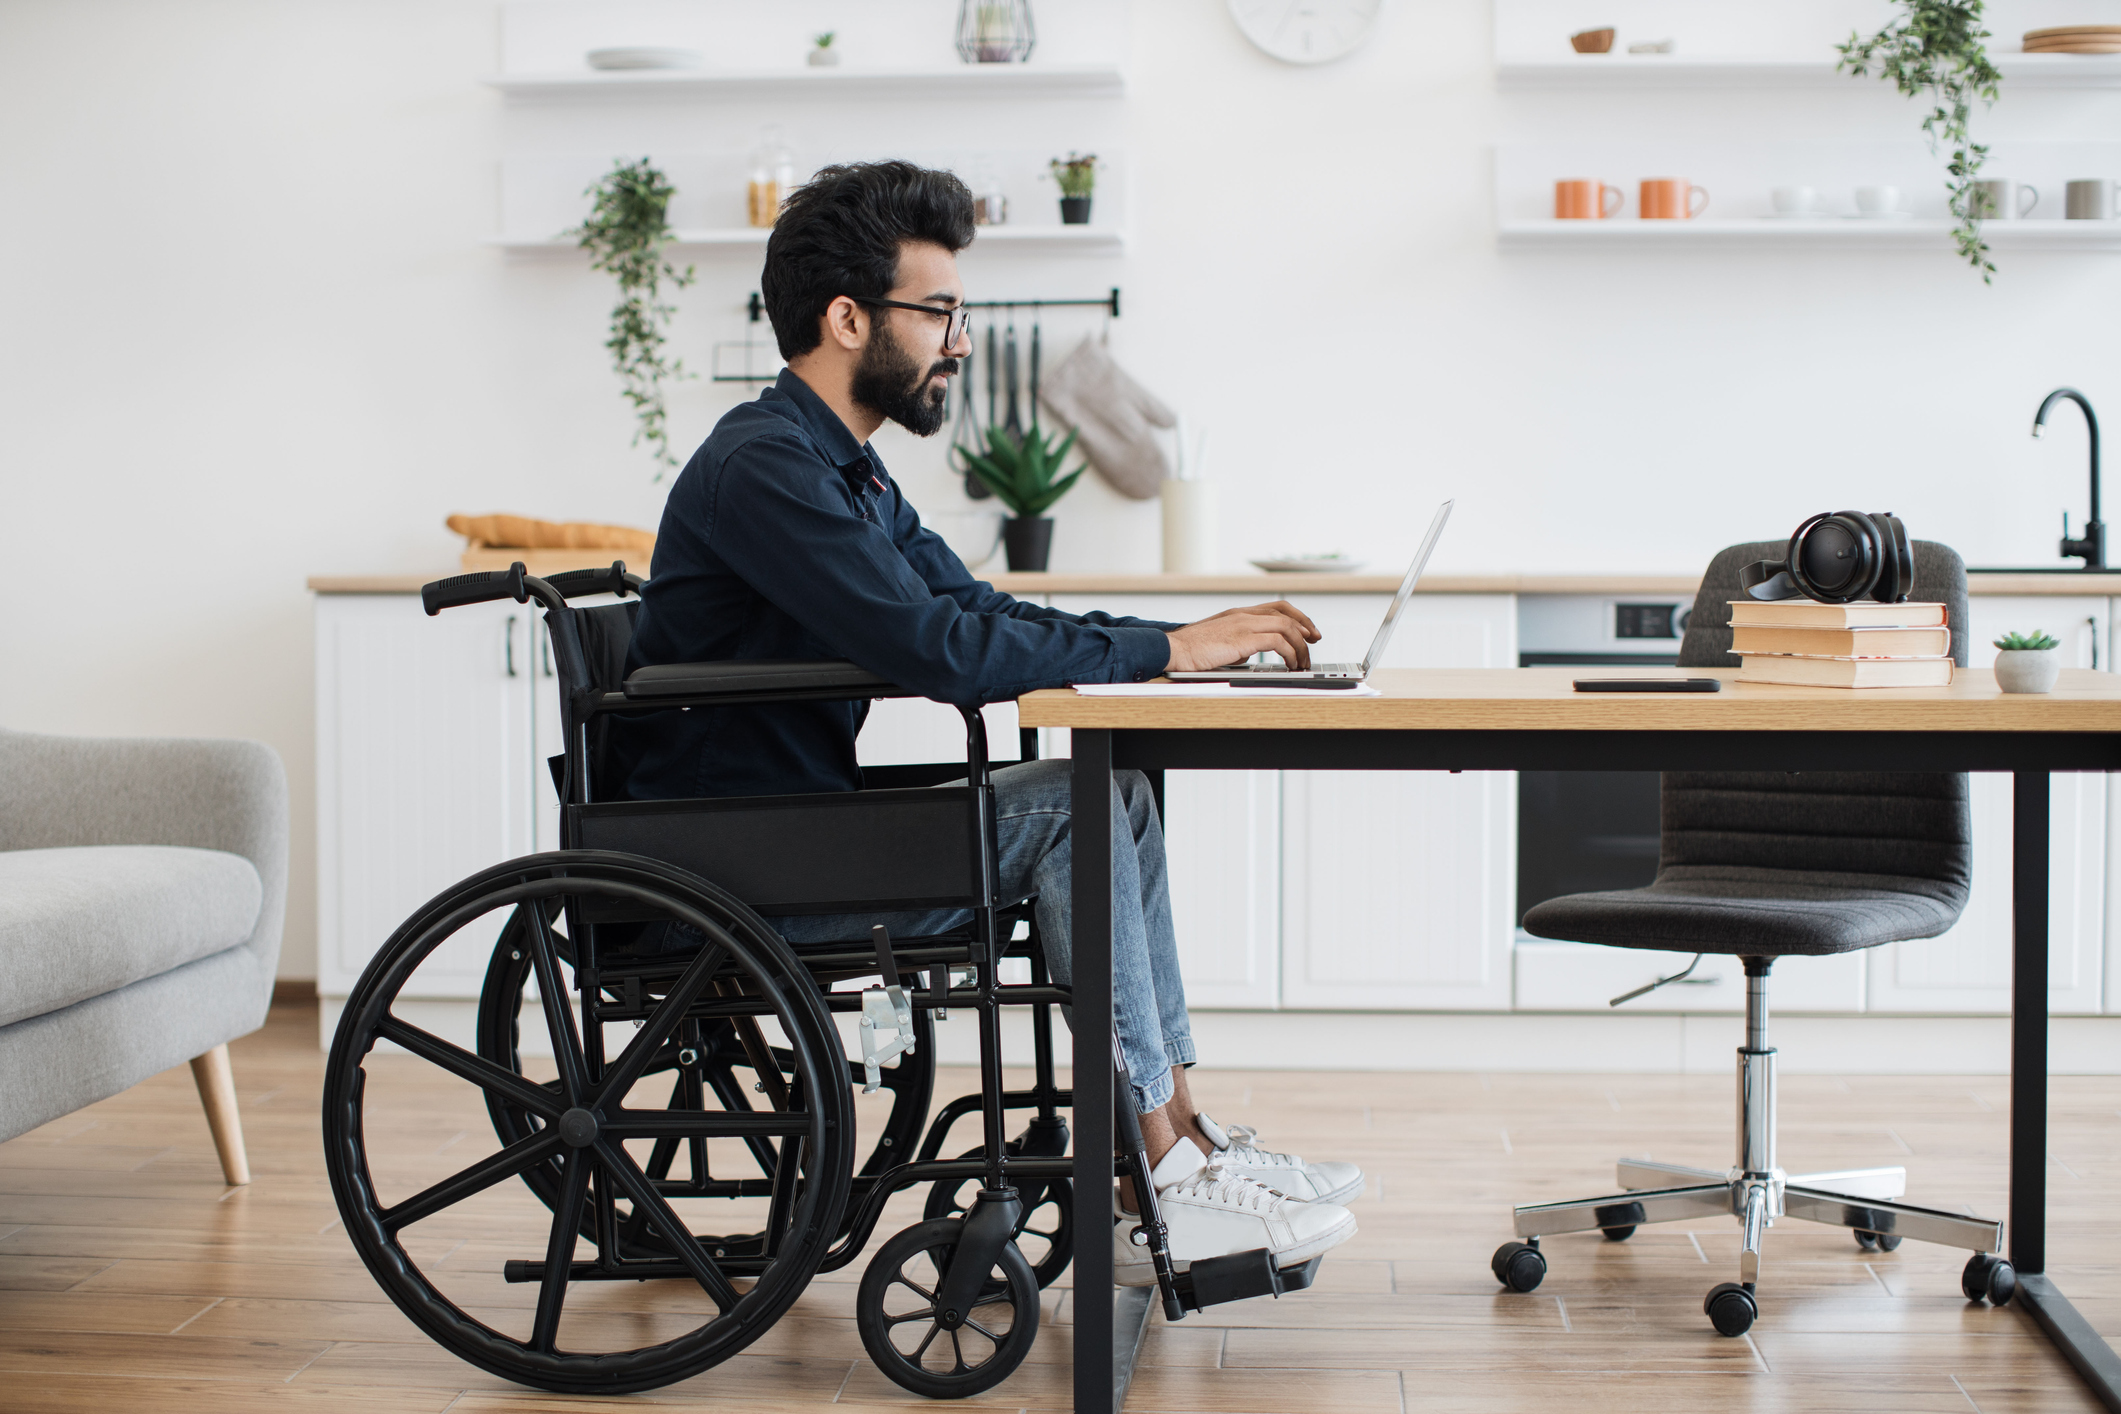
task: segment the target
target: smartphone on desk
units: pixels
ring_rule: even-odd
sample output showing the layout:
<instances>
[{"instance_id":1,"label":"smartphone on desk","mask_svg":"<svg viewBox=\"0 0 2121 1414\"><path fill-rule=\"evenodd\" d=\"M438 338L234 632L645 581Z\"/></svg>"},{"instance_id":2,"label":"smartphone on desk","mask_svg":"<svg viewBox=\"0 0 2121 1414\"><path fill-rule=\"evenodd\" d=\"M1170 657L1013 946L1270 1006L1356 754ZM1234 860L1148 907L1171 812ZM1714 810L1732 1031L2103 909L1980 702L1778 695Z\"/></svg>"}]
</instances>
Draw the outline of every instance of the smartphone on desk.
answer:
<instances>
[{"instance_id":1,"label":"smartphone on desk","mask_svg":"<svg viewBox=\"0 0 2121 1414\"><path fill-rule=\"evenodd\" d=\"M1662 678L1597 678L1573 680L1574 690L1580 692L1653 692L1674 693L1697 692L1718 692L1721 688L1721 680L1713 678L1666 679Z\"/></svg>"}]
</instances>

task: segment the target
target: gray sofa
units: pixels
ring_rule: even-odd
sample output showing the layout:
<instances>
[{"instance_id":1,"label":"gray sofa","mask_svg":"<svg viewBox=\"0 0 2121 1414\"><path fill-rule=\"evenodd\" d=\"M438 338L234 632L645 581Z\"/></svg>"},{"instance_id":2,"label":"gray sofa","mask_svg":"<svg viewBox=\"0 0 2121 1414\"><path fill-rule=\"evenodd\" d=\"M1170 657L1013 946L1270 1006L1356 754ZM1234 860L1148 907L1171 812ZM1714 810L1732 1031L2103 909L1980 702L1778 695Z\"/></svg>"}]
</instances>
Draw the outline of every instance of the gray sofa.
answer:
<instances>
[{"instance_id":1,"label":"gray sofa","mask_svg":"<svg viewBox=\"0 0 2121 1414\"><path fill-rule=\"evenodd\" d=\"M75 738L0 730L0 1139L6 1139L125 1089L180 1062L191 1061L224 1169L232 1184L248 1178L225 1043L262 1026L271 999L285 908L288 809L285 770L270 747L245 741Z\"/></svg>"}]
</instances>

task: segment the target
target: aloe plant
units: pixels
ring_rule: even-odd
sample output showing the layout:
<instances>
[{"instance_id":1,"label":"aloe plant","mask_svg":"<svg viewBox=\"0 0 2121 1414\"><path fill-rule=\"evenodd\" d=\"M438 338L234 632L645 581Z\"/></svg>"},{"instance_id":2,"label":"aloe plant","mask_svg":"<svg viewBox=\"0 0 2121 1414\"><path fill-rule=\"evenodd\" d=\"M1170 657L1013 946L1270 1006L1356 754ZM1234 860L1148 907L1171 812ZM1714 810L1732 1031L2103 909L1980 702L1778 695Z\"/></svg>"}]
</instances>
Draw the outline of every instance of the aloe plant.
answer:
<instances>
[{"instance_id":1,"label":"aloe plant","mask_svg":"<svg viewBox=\"0 0 2121 1414\"><path fill-rule=\"evenodd\" d=\"M2059 640L2044 632L2036 632L2029 635L2017 632L2011 632L1993 642L1993 646L2003 651L2042 651L2059 647Z\"/></svg>"},{"instance_id":2,"label":"aloe plant","mask_svg":"<svg viewBox=\"0 0 2121 1414\"><path fill-rule=\"evenodd\" d=\"M1077 437L1074 429L1056 442L1035 426L1018 443L1004 428L987 428L987 452L961 451L963 462L1017 518L1037 518L1057 502L1081 476L1086 467L1080 463L1072 472L1055 480Z\"/></svg>"}]
</instances>

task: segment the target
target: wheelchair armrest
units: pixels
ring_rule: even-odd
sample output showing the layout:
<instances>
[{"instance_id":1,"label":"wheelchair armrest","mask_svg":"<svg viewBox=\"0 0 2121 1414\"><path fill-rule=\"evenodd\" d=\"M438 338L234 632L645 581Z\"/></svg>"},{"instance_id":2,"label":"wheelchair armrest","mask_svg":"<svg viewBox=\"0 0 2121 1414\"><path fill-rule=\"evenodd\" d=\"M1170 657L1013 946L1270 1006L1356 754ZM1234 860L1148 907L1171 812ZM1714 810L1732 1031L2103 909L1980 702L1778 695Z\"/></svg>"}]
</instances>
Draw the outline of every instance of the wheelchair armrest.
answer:
<instances>
[{"instance_id":1,"label":"wheelchair armrest","mask_svg":"<svg viewBox=\"0 0 2121 1414\"><path fill-rule=\"evenodd\" d=\"M623 692L628 700L672 698L757 697L778 694L823 695L869 697L912 695L885 679L845 661L733 660L701 663L652 665L637 670L624 679Z\"/></svg>"}]
</instances>

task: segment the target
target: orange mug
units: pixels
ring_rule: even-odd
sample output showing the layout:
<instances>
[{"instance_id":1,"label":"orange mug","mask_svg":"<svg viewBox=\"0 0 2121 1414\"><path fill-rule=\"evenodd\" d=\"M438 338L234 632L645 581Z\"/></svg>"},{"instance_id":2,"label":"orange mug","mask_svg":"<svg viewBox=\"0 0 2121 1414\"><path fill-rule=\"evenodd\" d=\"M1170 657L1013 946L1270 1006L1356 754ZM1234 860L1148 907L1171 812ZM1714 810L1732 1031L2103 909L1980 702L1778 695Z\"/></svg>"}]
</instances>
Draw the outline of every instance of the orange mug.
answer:
<instances>
[{"instance_id":1,"label":"orange mug","mask_svg":"<svg viewBox=\"0 0 2121 1414\"><path fill-rule=\"evenodd\" d=\"M1568 179L1555 182L1555 205L1554 214L1556 219L1608 219L1620 211L1625 199L1623 190L1593 179Z\"/></svg>"},{"instance_id":2,"label":"orange mug","mask_svg":"<svg viewBox=\"0 0 2121 1414\"><path fill-rule=\"evenodd\" d=\"M1641 219L1691 219L1699 215L1709 203L1709 192L1680 178L1655 178L1641 180L1638 213Z\"/></svg>"}]
</instances>

